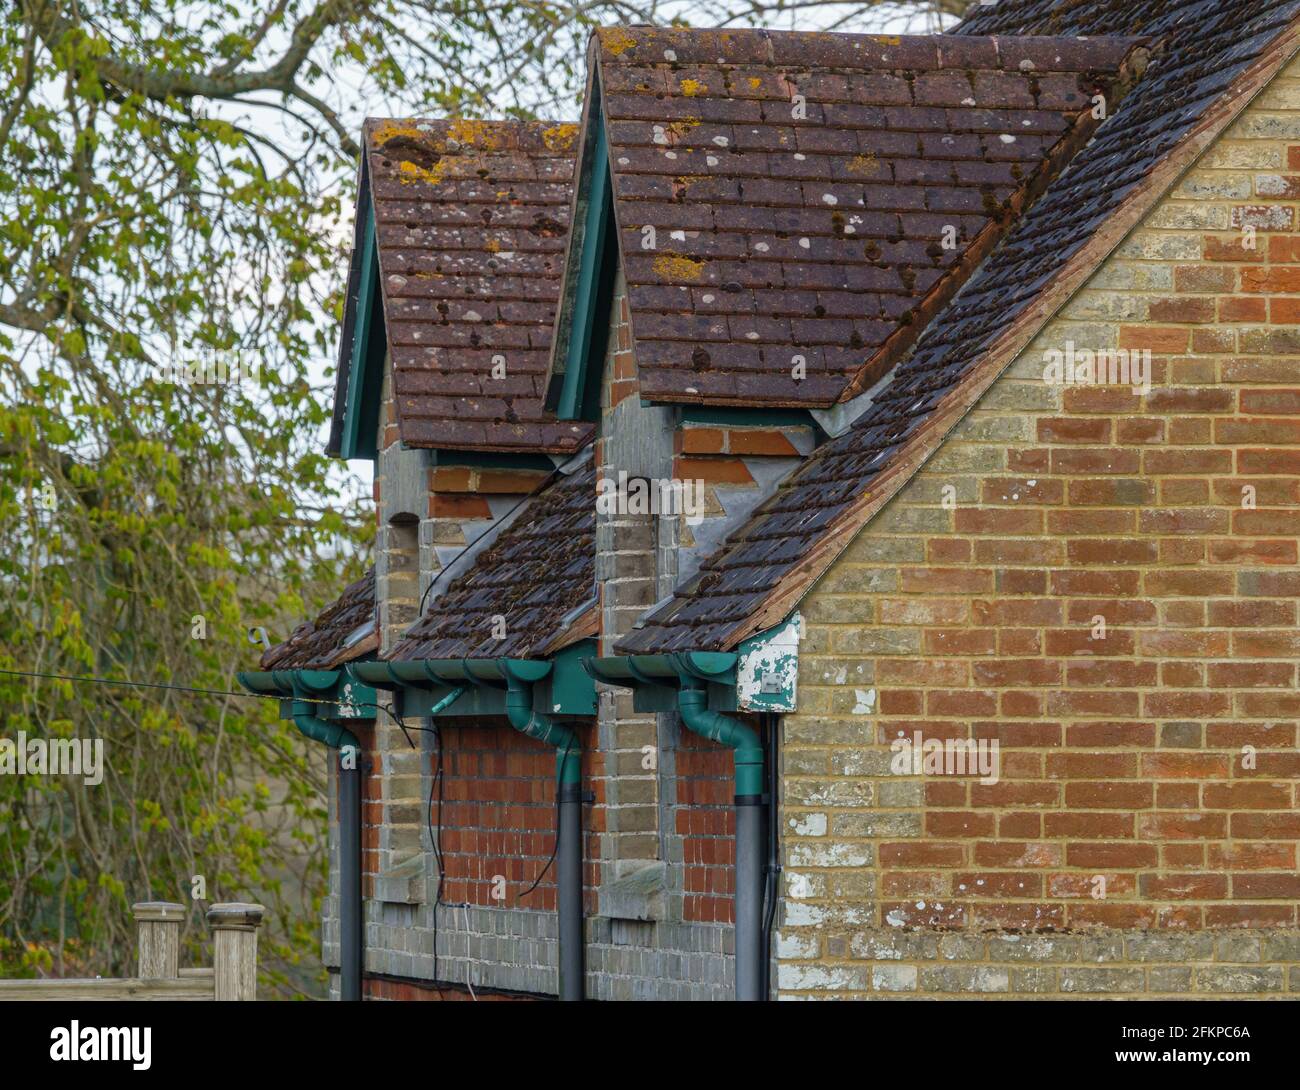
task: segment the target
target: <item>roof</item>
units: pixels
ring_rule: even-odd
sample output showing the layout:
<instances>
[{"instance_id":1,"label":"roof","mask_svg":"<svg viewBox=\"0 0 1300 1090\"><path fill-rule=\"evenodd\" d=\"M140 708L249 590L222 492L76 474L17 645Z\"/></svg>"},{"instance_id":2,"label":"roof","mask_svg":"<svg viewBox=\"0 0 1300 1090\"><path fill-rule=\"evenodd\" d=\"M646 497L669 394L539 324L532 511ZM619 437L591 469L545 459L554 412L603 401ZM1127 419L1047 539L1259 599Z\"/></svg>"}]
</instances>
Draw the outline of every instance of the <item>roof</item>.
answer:
<instances>
[{"instance_id":1,"label":"roof","mask_svg":"<svg viewBox=\"0 0 1300 1090\"><path fill-rule=\"evenodd\" d=\"M260 661L260 669L329 669L360 658L377 650L375 574L373 566L358 580L347 587L336 601L327 607L312 621L300 624L286 640L265 652Z\"/></svg>"},{"instance_id":2,"label":"roof","mask_svg":"<svg viewBox=\"0 0 1300 1090\"><path fill-rule=\"evenodd\" d=\"M888 371L1035 194L1094 129L1092 96L1107 92L1137 38L882 36L777 31L611 28L594 33L593 58L608 140L615 218L619 229L640 393L656 401L824 408L867 387Z\"/></svg>"},{"instance_id":3,"label":"roof","mask_svg":"<svg viewBox=\"0 0 1300 1090\"><path fill-rule=\"evenodd\" d=\"M392 660L460 658L532 657L546 655L588 634L587 620L594 619L596 491L594 462L591 458L538 493L448 588L433 601L432 606L407 632L386 658ZM496 638L502 625L505 637Z\"/></svg>"},{"instance_id":4,"label":"roof","mask_svg":"<svg viewBox=\"0 0 1300 1090\"><path fill-rule=\"evenodd\" d=\"M1158 57L1088 145L994 251L957 300L942 312L849 432L821 446L703 565L700 572L617 646L623 652L724 648L782 619L881 506L922 463L1035 333L1294 51L1298 0L1238 0L1230 6L1215 0L1085 0L1068 6L1043 2L982 8L960 28L963 33L1141 33L1158 40Z\"/></svg>"},{"instance_id":5,"label":"roof","mask_svg":"<svg viewBox=\"0 0 1300 1090\"><path fill-rule=\"evenodd\" d=\"M543 410L542 398L568 225L576 125L545 122L369 119L363 129L365 185L374 209L384 319L392 365L397 422L401 440L408 446L475 450L574 453L588 441L592 426L581 422L559 422ZM348 298L355 296L355 261Z\"/></svg>"}]
</instances>

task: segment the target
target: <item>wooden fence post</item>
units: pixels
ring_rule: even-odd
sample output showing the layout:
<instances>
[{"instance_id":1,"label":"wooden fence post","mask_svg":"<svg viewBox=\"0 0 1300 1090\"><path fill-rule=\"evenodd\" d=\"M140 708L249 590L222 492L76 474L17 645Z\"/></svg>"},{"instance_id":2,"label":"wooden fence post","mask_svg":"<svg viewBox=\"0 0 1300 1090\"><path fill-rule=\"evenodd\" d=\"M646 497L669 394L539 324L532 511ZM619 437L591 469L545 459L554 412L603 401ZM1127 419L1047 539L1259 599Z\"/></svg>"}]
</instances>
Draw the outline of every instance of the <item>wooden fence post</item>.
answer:
<instances>
[{"instance_id":1,"label":"wooden fence post","mask_svg":"<svg viewBox=\"0 0 1300 1090\"><path fill-rule=\"evenodd\" d=\"M257 932L265 911L262 905L240 903L222 903L212 905L206 916L213 936L215 999L219 1001L238 1000L254 1000L256 996L257 966Z\"/></svg>"},{"instance_id":2,"label":"wooden fence post","mask_svg":"<svg viewBox=\"0 0 1300 1090\"><path fill-rule=\"evenodd\" d=\"M141 979L173 979L179 977L179 950L181 929L186 910L182 904L166 902L144 902L133 905L133 912L137 927L138 975Z\"/></svg>"}]
</instances>

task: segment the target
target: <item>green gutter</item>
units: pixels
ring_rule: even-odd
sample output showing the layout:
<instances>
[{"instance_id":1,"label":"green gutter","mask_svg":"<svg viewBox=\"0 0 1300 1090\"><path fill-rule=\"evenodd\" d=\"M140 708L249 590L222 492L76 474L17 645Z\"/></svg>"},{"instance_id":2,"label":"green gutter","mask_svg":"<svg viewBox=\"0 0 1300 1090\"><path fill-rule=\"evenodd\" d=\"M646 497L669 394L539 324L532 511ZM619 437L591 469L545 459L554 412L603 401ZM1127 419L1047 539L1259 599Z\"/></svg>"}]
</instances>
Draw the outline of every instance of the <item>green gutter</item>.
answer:
<instances>
[{"instance_id":1,"label":"green gutter","mask_svg":"<svg viewBox=\"0 0 1300 1090\"><path fill-rule=\"evenodd\" d=\"M516 686L526 683L536 691L535 704L556 716L592 716L596 710L595 688L580 662L590 654L591 642L586 640L562 650L549 659L489 658L357 662L345 667L349 675L362 684L401 693L405 714L416 716L433 716L441 713L462 716L510 715L507 707L512 675ZM452 712L446 712L447 705L439 705L440 691L460 688L465 691Z\"/></svg>"},{"instance_id":2,"label":"green gutter","mask_svg":"<svg viewBox=\"0 0 1300 1090\"><path fill-rule=\"evenodd\" d=\"M335 694L338 678L336 670L322 672L299 670L294 680L295 699L291 703L291 717L298 729L307 737L325 744L336 750L348 745L358 754L360 750L360 743L354 734L339 723L327 721L316 716L316 710L320 706L314 702L323 696ZM303 699L309 696L312 700Z\"/></svg>"},{"instance_id":3,"label":"green gutter","mask_svg":"<svg viewBox=\"0 0 1300 1090\"><path fill-rule=\"evenodd\" d=\"M689 651L669 654L618 656L588 659L584 664L594 678L608 683L630 688L676 689L675 709L692 732L733 749L737 796L762 794L763 749L757 733L744 723L710 709L710 686L717 686L719 694L735 688L738 654L731 652L709 652Z\"/></svg>"},{"instance_id":4,"label":"green gutter","mask_svg":"<svg viewBox=\"0 0 1300 1090\"><path fill-rule=\"evenodd\" d=\"M731 652L684 652L676 655L663 654L596 657L584 659L583 668L596 680L632 690L635 711L640 712L677 712L681 677L679 667L683 669L708 692L710 706L719 711L736 711L738 655Z\"/></svg>"},{"instance_id":5,"label":"green gutter","mask_svg":"<svg viewBox=\"0 0 1300 1090\"><path fill-rule=\"evenodd\" d=\"M388 690L402 690L416 714L434 716L446 710L453 701L445 696L431 703L430 690L446 687L458 697L463 693L471 697L458 706L455 715L504 714L515 730L557 749L557 772L562 785L580 782L581 744L574 729L549 715L535 710L535 685L555 675L552 661L504 658L493 659L457 659L361 662L348 666L348 673L364 683ZM571 706L575 697L568 692L553 702L559 712ZM578 694L580 713L594 713L594 689L590 712Z\"/></svg>"},{"instance_id":6,"label":"green gutter","mask_svg":"<svg viewBox=\"0 0 1300 1090\"><path fill-rule=\"evenodd\" d=\"M342 670L320 670L290 669L267 671L240 671L236 676L240 684L250 692L279 697L281 701L281 718L291 719L307 737L335 748L343 744L359 745L355 736L336 720L343 719L374 719L374 690L368 685L356 686L350 674Z\"/></svg>"}]
</instances>

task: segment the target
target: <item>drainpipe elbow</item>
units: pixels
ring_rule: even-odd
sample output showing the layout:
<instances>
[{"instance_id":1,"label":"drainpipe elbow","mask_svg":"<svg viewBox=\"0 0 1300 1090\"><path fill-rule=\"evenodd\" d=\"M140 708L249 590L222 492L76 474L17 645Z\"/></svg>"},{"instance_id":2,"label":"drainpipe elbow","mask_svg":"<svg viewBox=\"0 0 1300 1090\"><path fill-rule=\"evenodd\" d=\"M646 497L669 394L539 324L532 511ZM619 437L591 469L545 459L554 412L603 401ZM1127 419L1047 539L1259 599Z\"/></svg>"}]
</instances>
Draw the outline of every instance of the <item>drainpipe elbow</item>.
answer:
<instances>
[{"instance_id":1,"label":"drainpipe elbow","mask_svg":"<svg viewBox=\"0 0 1300 1090\"><path fill-rule=\"evenodd\" d=\"M692 732L732 749L735 763L735 792L737 796L760 796L763 790L763 747L757 732L744 723L709 709L707 691L702 688L684 688L679 691L678 706L683 722Z\"/></svg>"},{"instance_id":2,"label":"drainpipe elbow","mask_svg":"<svg viewBox=\"0 0 1300 1090\"><path fill-rule=\"evenodd\" d=\"M576 733L568 726L547 715L533 711L532 685L511 678L508 682L505 705L508 722L521 733L556 748L561 783L578 783L580 779L581 746Z\"/></svg>"},{"instance_id":3,"label":"drainpipe elbow","mask_svg":"<svg viewBox=\"0 0 1300 1090\"><path fill-rule=\"evenodd\" d=\"M359 752L360 744L355 735L340 724L331 722L318 718L314 713L314 705L307 700L294 699L291 706L292 720L301 733L308 738L336 749L349 745Z\"/></svg>"}]
</instances>

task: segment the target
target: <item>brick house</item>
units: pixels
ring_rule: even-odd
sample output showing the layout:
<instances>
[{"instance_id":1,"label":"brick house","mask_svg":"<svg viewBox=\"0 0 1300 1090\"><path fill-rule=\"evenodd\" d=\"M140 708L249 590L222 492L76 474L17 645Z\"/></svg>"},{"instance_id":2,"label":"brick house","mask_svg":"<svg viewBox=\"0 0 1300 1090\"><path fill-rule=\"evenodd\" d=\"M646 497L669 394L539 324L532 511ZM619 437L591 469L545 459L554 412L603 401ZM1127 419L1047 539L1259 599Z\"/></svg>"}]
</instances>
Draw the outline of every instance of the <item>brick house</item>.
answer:
<instances>
[{"instance_id":1,"label":"brick house","mask_svg":"<svg viewBox=\"0 0 1300 1090\"><path fill-rule=\"evenodd\" d=\"M380 536L373 576L267 656L251 682L290 698L319 693L362 748L363 994L374 997L752 998L907 995L1284 995L1300 991L1297 604L1300 599L1300 338L1300 85L1295 2L1028 2L977 7L951 35L913 37L611 28L592 37L583 123L369 122L331 450L374 460ZM342 887L337 878L325 919L327 962L339 961Z\"/></svg>"}]
</instances>

